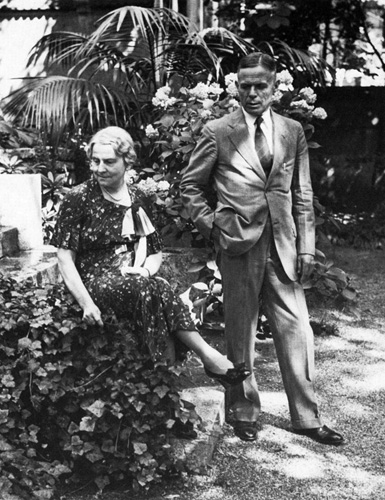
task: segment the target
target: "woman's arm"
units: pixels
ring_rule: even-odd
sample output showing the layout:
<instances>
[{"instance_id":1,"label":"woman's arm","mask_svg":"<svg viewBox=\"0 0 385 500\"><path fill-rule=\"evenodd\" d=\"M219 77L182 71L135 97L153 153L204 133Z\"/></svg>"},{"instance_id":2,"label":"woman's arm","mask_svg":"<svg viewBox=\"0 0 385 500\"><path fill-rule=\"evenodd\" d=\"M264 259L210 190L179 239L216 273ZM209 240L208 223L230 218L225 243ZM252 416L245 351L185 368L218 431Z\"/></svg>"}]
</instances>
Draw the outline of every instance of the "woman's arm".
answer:
<instances>
[{"instance_id":1,"label":"woman's arm","mask_svg":"<svg viewBox=\"0 0 385 500\"><path fill-rule=\"evenodd\" d=\"M83 311L83 319L87 324L92 325L96 324L103 327L103 322L101 318L101 312L92 299L83 282L75 265L75 260L76 254L74 251L67 249L59 248L57 253L59 269L63 277L65 283L70 292L79 304Z\"/></svg>"},{"instance_id":2,"label":"woman's arm","mask_svg":"<svg viewBox=\"0 0 385 500\"><path fill-rule=\"evenodd\" d=\"M149 277L156 274L161 266L162 260L162 251L152 254L147 257L142 267L124 267L123 272L122 270L123 275L128 274L138 274L144 277Z\"/></svg>"}]
</instances>

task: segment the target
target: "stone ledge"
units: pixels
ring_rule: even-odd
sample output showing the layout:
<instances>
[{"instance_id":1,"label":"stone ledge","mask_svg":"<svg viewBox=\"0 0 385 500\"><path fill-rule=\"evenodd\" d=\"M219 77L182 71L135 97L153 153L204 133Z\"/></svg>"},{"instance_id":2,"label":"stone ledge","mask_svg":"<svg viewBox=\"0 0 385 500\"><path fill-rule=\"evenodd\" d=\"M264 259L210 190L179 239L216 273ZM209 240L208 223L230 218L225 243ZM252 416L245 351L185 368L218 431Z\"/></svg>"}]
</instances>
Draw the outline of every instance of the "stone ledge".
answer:
<instances>
[{"instance_id":1,"label":"stone ledge","mask_svg":"<svg viewBox=\"0 0 385 500\"><path fill-rule=\"evenodd\" d=\"M222 433L222 427L225 415L224 392L220 390L210 387L199 387L197 388L186 389L181 392L181 399L192 403L201 420L197 430L198 436L193 440L189 440L173 438L171 442L174 457L181 465L181 469L191 473L200 474L207 474L214 450L218 440Z\"/></svg>"},{"instance_id":2,"label":"stone ledge","mask_svg":"<svg viewBox=\"0 0 385 500\"><path fill-rule=\"evenodd\" d=\"M16 256L8 256L0 259L0 273L4 274L6 277L10 277L18 281L22 281L28 278L32 278L36 285L41 286L50 283L56 283L61 280L57 263L56 248L48 245L40 248L24 251Z\"/></svg>"}]
</instances>

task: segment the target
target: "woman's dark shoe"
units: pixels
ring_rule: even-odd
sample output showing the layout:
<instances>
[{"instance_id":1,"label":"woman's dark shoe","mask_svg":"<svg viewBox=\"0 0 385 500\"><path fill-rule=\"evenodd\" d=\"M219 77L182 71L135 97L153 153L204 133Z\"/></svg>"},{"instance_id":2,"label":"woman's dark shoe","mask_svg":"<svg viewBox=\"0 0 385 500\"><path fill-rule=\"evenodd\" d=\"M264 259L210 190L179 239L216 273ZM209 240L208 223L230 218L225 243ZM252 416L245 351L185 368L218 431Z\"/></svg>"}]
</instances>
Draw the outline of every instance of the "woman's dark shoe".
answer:
<instances>
[{"instance_id":1,"label":"woman's dark shoe","mask_svg":"<svg viewBox=\"0 0 385 500\"><path fill-rule=\"evenodd\" d=\"M234 364L234 368L229 368L225 374L217 374L206 368L205 367L205 372L207 376L218 381L220 383L226 388L230 386L239 384L245 380L252 372L246 368L245 363L240 363L235 365Z\"/></svg>"},{"instance_id":2,"label":"woman's dark shoe","mask_svg":"<svg viewBox=\"0 0 385 500\"><path fill-rule=\"evenodd\" d=\"M174 435L178 438L183 439L187 439L192 440L197 438L197 433L194 429L193 423L189 421L185 422L183 422L178 418L176 418L174 424L171 429Z\"/></svg>"}]
</instances>

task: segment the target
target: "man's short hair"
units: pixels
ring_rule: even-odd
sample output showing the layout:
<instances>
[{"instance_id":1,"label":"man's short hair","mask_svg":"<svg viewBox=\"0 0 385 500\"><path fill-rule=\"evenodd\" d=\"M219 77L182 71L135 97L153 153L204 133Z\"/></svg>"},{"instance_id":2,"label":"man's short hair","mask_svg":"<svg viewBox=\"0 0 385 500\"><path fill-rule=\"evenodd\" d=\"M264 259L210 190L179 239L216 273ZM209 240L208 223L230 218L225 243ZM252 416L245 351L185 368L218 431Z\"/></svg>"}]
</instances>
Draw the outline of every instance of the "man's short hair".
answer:
<instances>
[{"instance_id":1,"label":"man's short hair","mask_svg":"<svg viewBox=\"0 0 385 500\"><path fill-rule=\"evenodd\" d=\"M275 74L277 70L276 62L273 57L265 53L261 52L253 52L241 58L238 65L238 70L246 68L251 68L261 66Z\"/></svg>"}]
</instances>

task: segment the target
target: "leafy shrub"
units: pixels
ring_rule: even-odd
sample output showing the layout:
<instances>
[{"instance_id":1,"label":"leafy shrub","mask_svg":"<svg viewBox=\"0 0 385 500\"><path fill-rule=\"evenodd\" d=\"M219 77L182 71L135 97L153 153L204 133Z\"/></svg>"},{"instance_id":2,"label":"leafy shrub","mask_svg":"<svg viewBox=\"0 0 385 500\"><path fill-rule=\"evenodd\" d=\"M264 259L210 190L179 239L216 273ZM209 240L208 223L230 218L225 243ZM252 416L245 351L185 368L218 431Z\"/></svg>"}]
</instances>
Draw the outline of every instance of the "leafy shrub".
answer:
<instances>
[{"instance_id":1,"label":"leafy shrub","mask_svg":"<svg viewBox=\"0 0 385 500\"><path fill-rule=\"evenodd\" d=\"M344 213L338 213L333 216L338 224L338 228L333 225L329 227L329 237L332 242L337 245L345 245L352 246L356 248L367 249L374 249L383 250L385 242L385 203L380 203L376 209L372 211L355 213L354 214Z\"/></svg>"},{"instance_id":2,"label":"leafy shrub","mask_svg":"<svg viewBox=\"0 0 385 500\"><path fill-rule=\"evenodd\" d=\"M135 487L145 487L175 469L176 464L170 452L170 431L177 416L183 421L196 421L195 411L183 407L176 389L181 367L168 367L165 362L153 362L148 354L139 349L131 325L117 322L111 314L104 328L88 327L82 322L79 308L62 285L50 285L43 289L37 287L30 281L20 283L0 275L0 489L2 494L16 495L20 498L51 498L59 481L94 481L100 490L111 483L129 482Z\"/></svg>"},{"instance_id":3,"label":"leafy shrub","mask_svg":"<svg viewBox=\"0 0 385 500\"><path fill-rule=\"evenodd\" d=\"M157 210L158 227L162 228L163 238L167 246L205 246L203 240L189 220L184 217L180 198L179 185L183 169L187 166L191 155L206 123L230 113L239 107L238 91L236 86L237 74L231 73L224 77L224 89L218 83L206 84L201 82L192 88L181 87L177 92L168 86L159 88L152 100L153 110L153 121L144 129L145 137L141 138L141 147L139 151L138 175L143 179L150 179L157 183L166 181L169 187L161 199L157 196L153 197ZM272 108L279 113L297 120L302 124L310 148L318 148L318 144L311 140L314 130L313 121L326 119L325 109L315 106L317 97L314 91L307 87L296 90L293 86L293 78L287 70L277 73L277 88L273 98ZM207 193L213 196L213 203L215 203L214 193Z\"/></svg>"}]
</instances>

